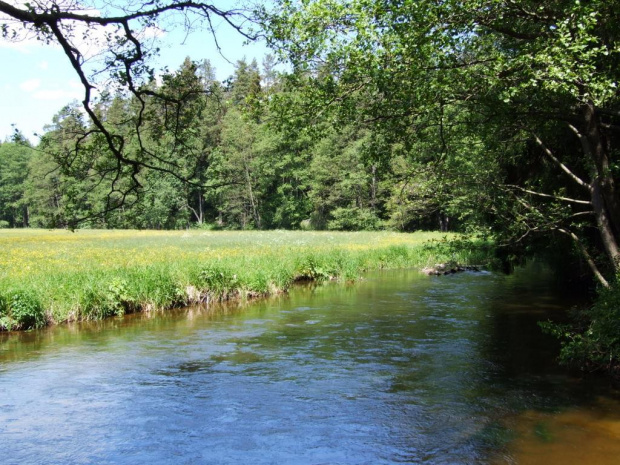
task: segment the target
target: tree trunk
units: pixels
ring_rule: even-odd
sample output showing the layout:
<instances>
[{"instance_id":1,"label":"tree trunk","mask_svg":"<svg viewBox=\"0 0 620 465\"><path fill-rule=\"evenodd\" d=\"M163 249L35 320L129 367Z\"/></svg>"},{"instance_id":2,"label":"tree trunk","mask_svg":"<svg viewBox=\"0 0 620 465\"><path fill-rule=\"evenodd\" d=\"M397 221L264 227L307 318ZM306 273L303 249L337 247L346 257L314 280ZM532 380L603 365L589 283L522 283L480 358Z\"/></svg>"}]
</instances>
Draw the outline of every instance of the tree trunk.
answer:
<instances>
[{"instance_id":1,"label":"tree trunk","mask_svg":"<svg viewBox=\"0 0 620 465\"><path fill-rule=\"evenodd\" d=\"M246 181L248 189L252 211L252 215L257 229L262 229L261 220L260 215L257 208L253 192L250 174L248 164L246 160L244 160L244 168Z\"/></svg>"},{"instance_id":2,"label":"tree trunk","mask_svg":"<svg viewBox=\"0 0 620 465\"><path fill-rule=\"evenodd\" d=\"M600 186L600 193L604 203L604 208L608 211L609 220L612 230L616 237L620 234L620 200L614 180L611 171L611 166L609 154L609 148L601 129L600 121L593 103L589 102L584 108L584 114L586 126L586 136L589 146L590 155L596 167Z\"/></svg>"},{"instance_id":3,"label":"tree trunk","mask_svg":"<svg viewBox=\"0 0 620 465\"><path fill-rule=\"evenodd\" d=\"M199 212L198 222L201 226L203 224L204 220L203 203L203 199L202 192L198 191L198 208L199 206L198 214Z\"/></svg>"},{"instance_id":4,"label":"tree trunk","mask_svg":"<svg viewBox=\"0 0 620 465\"><path fill-rule=\"evenodd\" d=\"M445 213L441 212L438 214L438 218L441 232L448 232L449 226L449 218Z\"/></svg>"},{"instance_id":5,"label":"tree trunk","mask_svg":"<svg viewBox=\"0 0 620 465\"><path fill-rule=\"evenodd\" d=\"M580 137L585 155L593 161L596 171L591 184L591 197L597 224L604 249L612 265L616 271L620 270L620 248L618 244L618 236L620 232L620 203L611 171L609 155L601 130L600 121L596 113L594 104L590 102L583 107L585 126L585 137Z\"/></svg>"},{"instance_id":6,"label":"tree trunk","mask_svg":"<svg viewBox=\"0 0 620 465\"><path fill-rule=\"evenodd\" d=\"M377 185L376 170L376 166L374 163L372 166L372 174L371 195L371 208L373 212L375 211L376 207Z\"/></svg>"},{"instance_id":7,"label":"tree trunk","mask_svg":"<svg viewBox=\"0 0 620 465\"><path fill-rule=\"evenodd\" d=\"M595 179L592 188L592 202L599 231L600 236L604 247L610 261L616 271L620 270L620 249L616 238L613 232L611 223L602 193L602 187L599 179Z\"/></svg>"}]
</instances>

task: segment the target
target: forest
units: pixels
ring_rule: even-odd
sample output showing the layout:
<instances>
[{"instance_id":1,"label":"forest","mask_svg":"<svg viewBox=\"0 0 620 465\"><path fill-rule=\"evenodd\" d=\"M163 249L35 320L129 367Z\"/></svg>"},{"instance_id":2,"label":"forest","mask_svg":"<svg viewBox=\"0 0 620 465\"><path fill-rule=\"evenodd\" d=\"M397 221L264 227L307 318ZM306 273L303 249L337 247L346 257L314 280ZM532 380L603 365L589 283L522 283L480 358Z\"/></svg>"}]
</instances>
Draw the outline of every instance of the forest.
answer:
<instances>
[{"instance_id":1,"label":"forest","mask_svg":"<svg viewBox=\"0 0 620 465\"><path fill-rule=\"evenodd\" d=\"M141 188L132 190L121 183L112 192L110 188L115 176L99 140L81 144L69 166L63 164L67 151L73 151L76 143L90 128L78 101L62 108L46 128L40 142L34 147L18 133L0 146L1 223L3 227L65 228L70 227L154 229L214 228L225 229L411 230L448 228L448 221L465 226L474 209L455 208L456 199L442 191L430 174L419 171L402 146L387 143L371 128L353 122L337 128L326 118L309 126L300 125L299 130L281 125L276 111L270 107L272 101L290 97L296 88L274 70L275 59L270 54L258 65L256 60L237 62L234 76L225 82L215 80L215 71L207 60L198 64L187 57L181 68L150 84L160 93L181 102L183 106L162 102L147 102L141 141L162 163L163 169L144 170L137 177ZM129 151L139 143L130 137L138 110L136 103L123 95L109 95L98 101L97 111L108 126L125 134ZM382 160L374 155L383 151Z\"/></svg>"},{"instance_id":2,"label":"forest","mask_svg":"<svg viewBox=\"0 0 620 465\"><path fill-rule=\"evenodd\" d=\"M556 326L548 329L565 337L567 351L577 358L595 353L595 365L617 365L613 355L620 330L620 300L617 281L620 270L620 196L618 192L620 137L620 5L618 1L531 0L408 0L294 1L282 0L257 7L249 13L274 54L238 62L233 77L220 83L209 61L194 62L189 56L178 70L157 75L143 63L147 55L128 26L131 21L154 21L164 12L196 13L208 22L215 15L225 18L250 38L233 11L223 11L201 2L158 2L152 11L127 10L124 17L95 18L61 10L42 11L34 5L28 15L0 8L43 37L62 44L85 88L85 100L62 107L35 146L18 133L0 145L0 224L4 227L181 229L185 228L440 231L466 232L494 240L498 255L512 259L543 252L563 257L566 268L595 282L601 291L597 305L575 331ZM95 78L87 75L70 27L62 29L63 22L84 21L92 27L117 27L105 69L116 85L94 97Z\"/></svg>"}]
</instances>

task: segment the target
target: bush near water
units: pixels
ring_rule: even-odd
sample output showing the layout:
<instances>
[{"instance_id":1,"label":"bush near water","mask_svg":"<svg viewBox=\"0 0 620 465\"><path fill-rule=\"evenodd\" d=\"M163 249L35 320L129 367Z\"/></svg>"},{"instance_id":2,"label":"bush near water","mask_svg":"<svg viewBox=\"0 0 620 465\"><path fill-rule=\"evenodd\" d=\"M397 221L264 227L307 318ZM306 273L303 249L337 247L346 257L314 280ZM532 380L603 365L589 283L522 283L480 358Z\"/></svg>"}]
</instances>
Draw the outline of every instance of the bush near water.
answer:
<instances>
[{"instance_id":1,"label":"bush near water","mask_svg":"<svg viewBox=\"0 0 620 465\"><path fill-rule=\"evenodd\" d=\"M620 275L609 288L599 288L597 297L592 305L584 309L578 309L572 313L570 323L556 323L549 321L539 323L543 330L560 340L561 346L559 361L564 365L586 371L601 371L609 373L620 383Z\"/></svg>"},{"instance_id":2,"label":"bush near water","mask_svg":"<svg viewBox=\"0 0 620 465\"><path fill-rule=\"evenodd\" d=\"M421 268L438 262L481 263L487 261L492 252L485 242L445 233L338 232L278 231L169 231L53 230L0 230L0 328L7 330L33 328L67 321L99 319L131 312L163 309L195 303L254 297L286 291L297 280L356 280L366 270L405 267Z\"/></svg>"}]
</instances>

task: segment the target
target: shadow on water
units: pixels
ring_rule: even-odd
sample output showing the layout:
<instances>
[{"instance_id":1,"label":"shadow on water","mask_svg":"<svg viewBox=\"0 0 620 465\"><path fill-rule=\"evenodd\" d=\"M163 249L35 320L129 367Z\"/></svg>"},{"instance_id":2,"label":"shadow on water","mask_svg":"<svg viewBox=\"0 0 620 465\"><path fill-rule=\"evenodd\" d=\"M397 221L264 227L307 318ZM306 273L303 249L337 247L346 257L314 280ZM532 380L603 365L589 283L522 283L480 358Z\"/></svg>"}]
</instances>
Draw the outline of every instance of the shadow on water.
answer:
<instances>
[{"instance_id":1,"label":"shadow on water","mask_svg":"<svg viewBox=\"0 0 620 465\"><path fill-rule=\"evenodd\" d=\"M566 310L586 304L579 290L568 289L555 279L551 271L538 263L513 275L494 275L490 280L505 281L506 285L497 283L484 293L484 302L479 308L488 315L481 323L485 337L480 346L479 360L492 364L492 368L479 382L477 395L491 412L471 439L486 456L489 463L568 464L588 463L607 464L617 463L620 434L620 396L605 378L572 376L555 363L560 346L554 338L540 333L537 327L537 321L565 319Z\"/></svg>"},{"instance_id":2,"label":"shadow on water","mask_svg":"<svg viewBox=\"0 0 620 465\"><path fill-rule=\"evenodd\" d=\"M535 322L562 314L577 301L567 291L556 288L548 269L533 266L509 276L483 272L429 278L415 271L372 273L361 283L298 287L286 295L240 307L197 308L90 323L2 337L0 359L0 446L9 451L7 463L248 463L546 463L615 463L620 442L620 405L617 394L600 380L572 378L554 363L558 344L540 332Z\"/></svg>"}]
</instances>

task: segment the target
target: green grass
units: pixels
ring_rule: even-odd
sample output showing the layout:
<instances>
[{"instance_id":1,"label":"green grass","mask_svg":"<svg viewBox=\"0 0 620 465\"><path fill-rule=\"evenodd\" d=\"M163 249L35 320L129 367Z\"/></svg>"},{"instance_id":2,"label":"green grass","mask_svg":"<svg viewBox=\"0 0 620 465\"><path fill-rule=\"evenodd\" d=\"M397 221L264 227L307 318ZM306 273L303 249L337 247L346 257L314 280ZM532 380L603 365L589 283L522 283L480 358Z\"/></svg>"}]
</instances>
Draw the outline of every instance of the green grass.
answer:
<instances>
[{"instance_id":1,"label":"green grass","mask_svg":"<svg viewBox=\"0 0 620 465\"><path fill-rule=\"evenodd\" d=\"M60 230L0 230L0 328L5 329L22 329L75 320L99 319L128 312L163 309L200 302L253 297L286 291L295 281L332 279L355 280L366 270L406 267L423 267L439 262L480 263L487 259L488 249L460 236L432 233L355 232L351 233L272 231L267 232L139 231L79 230L75 232Z\"/></svg>"}]
</instances>

